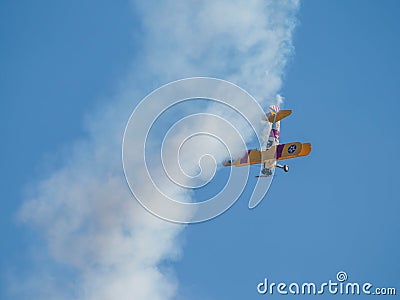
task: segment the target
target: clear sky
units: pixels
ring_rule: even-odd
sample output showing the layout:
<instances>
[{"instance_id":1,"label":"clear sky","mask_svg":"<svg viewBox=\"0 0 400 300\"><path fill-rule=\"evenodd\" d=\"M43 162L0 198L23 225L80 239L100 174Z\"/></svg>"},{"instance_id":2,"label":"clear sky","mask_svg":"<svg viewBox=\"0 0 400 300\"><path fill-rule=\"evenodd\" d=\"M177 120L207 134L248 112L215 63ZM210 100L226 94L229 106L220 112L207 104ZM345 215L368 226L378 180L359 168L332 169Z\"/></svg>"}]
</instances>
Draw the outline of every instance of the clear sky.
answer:
<instances>
[{"instance_id":1,"label":"clear sky","mask_svg":"<svg viewBox=\"0 0 400 300\"><path fill-rule=\"evenodd\" d=\"M266 197L256 209L248 210L247 205L251 190L247 189L237 203L220 217L204 223L186 226L179 235L180 254L172 260L161 260L158 267L178 283L175 299L254 299L271 297L257 294L256 285L266 277L275 282L311 281L320 282L335 279L337 271L346 271L351 281L370 282L377 286L396 287L400 294L400 207L397 187L400 162L397 151L400 147L398 117L400 87L400 3L396 1L320 1L306 0L300 4L293 41L295 51L286 68L280 93L285 97L285 108L293 109L293 114L282 123L281 142L297 141L312 142L313 148L311 156L289 162L290 172L285 174L279 170ZM67 163L74 142L87 139L89 119L115 98L126 77L133 76L130 69L145 66L142 43L147 33L143 27L142 15L128 1L85 1L77 3L46 1L1 1L0 6L0 62L1 172L2 207L0 211L0 264L1 274L0 299L32 299L15 292L15 286L28 285L37 270L37 251L43 247L43 235L18 220L17 214L36 182ZM167 81L154 80L144 71L143 78L138 78L139 95L143 96ZM49 280L55 276L64 280L67 286L77 278L73 270L66 270L50 260L45 264L54 264ZM200 66L198 76L222 74L204 74L204 68ZM120 116L123 124L127 119L127 114ZM325 296L333 299L340 296ZM176 56L180 49L174 50Z\"/></svg>"}]
</instances>

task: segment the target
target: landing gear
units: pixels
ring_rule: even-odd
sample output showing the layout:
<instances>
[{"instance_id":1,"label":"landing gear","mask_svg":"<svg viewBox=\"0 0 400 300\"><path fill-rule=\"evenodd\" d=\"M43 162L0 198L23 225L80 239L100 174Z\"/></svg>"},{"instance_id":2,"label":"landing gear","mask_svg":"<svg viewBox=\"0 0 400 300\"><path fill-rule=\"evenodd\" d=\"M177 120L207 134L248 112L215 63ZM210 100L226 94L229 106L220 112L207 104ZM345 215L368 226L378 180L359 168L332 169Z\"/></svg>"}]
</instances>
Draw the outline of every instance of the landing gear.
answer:
<instances>
[{"instance_id":1,"label":"landing gear","mask_svg":"<svg viewBox=\"0 0 400 300\"><path fill-rule=\"evenodd\" d=\"M287 165L283 165L283 166L278 164L275 166L284 170L284 172L288 172L289 170L289 166Z\"/></svg>"},{"instance_id":2,"label":"landing gear","mask_svg":"<svg viewBox=\"0 0 400 300\"><path fill-rule=\"evenodd\" d=\"M272 174L272 170L271 170L268 168L263 168L261 171L262 174L266 176L271 176Z\"/></svg>"}]
</instances>

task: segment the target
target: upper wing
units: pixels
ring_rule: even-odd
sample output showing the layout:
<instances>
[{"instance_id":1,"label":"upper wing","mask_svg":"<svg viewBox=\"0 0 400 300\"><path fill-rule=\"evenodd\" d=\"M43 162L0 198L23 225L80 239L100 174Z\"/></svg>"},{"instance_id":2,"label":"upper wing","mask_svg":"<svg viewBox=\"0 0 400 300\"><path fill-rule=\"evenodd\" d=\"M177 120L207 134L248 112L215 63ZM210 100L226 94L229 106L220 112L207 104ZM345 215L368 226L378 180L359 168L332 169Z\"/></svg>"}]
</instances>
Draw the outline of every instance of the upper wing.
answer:
<instances>
[{"instance_id":1,"label":"upper wing","mask_svg":"<svg viewBox=\"0 0 400 300\"><path fill-rule=\"evenodd\" d=\"M226 166L244 166L254 164L258 164L262 163L262 156L263 156L267 155L274 159L275 155L275 146L265 151L262 151L255 149L248 150L241 158L238 158L232 161L227 161L223 164Z\"/></svg>"},{"instance_id":2,"label":"upper wing","mask_svg":"<svg viewBox=\"0 0 400 300\"><path fill-rule=\"evenodd\" d=\"M307 155L311 152L311 143L305 143L295 142L293 143L282 144L275 146L273 146L265 151L262 151L255 149L248 150L242 157L237 159L233 161L226 161L223 166L243 166L262 163L265 161L273 159L282 160L287 159L294 158Z\"/></svg>"},{"instance_id":3,"label":"upper wing","mask_svg":"<svg viewBox=\"0 0 400 300\"><path fill-rule=\"evenodd\" d=\"M308 155L311 151L311 144L309 143L302 143L296 142L294 143L290 143L278 145L276 153L276 156L277 160L281 160L299 157Z\"/></svg>"}]
</instances>

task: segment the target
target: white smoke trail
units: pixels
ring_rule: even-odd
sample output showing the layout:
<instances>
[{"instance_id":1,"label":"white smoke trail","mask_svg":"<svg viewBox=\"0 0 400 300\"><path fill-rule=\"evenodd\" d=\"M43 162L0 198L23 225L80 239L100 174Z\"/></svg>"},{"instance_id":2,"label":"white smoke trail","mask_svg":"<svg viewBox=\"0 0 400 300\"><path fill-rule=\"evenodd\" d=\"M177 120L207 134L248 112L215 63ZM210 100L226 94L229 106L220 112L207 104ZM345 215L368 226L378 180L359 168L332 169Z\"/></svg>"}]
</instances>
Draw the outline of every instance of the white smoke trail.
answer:
<instances>
[{"instance_id":1,"label":"white smoke trail","mask_svg":"<svg viewBox=\"0 0 400 300\"><path fill-rule=\"evenodd\" d=\"M299 5L298 0L270 1L261 1L257 0L244 2L239 0L207 1L179 1L167 0L154 6L149 0L136 3L137 9L144 15L143 22L146 29L146 43L155 46L148 49L144 63L152 78L158 74L162 81L172 81L183 77L198 76L222 77L244 88L259 100L273 101L282 84L282 75L288 59L293 52L292 39L293 30L297 22L295 16Z\"/></svg>"},{"instance_id":2,"label":"white smoke trail","mask_svg":"<svg viewBox=\"0 0 400 300\"><path fill-rule=\"evenodd\" d=\"M63 158L64 164L46 178L36 183L32 195L25 201L20 213L21 219L39 230L44 237L46 247L43 251L44 260L55 262L62 266L61 270L53 271L45 267L29 279L29 287L20 284L16 286L20 290L29 288L28 298L55 299L172 299L177 292L177 282L168 271L160 269L160 264L166 260L178 258L181 250L179 234L184 227L163 221L146 212L132 197L126 185L120 162L120 149L124 125L133 106L132 99L136 100L144 91L134 80L141 77L143 81L162 83L189 76L213 76L231 80L247 89L259 99L272 100L281 87L282 73L292 50L292 32L296 23L295 14L298 8L298 1L177 1L167 0L154 4L149 1L136 1L134 5L137 15L141 17L143 35L141 47L146 56L138 58L131 76L126 85L130 87L120 93L107 108L92 116L87 139L74 146L69 157ZM169 191L182 200L190 201L190 194L174 190ZM144 190L152 197L151 187L143 186ZM65 268L71 276L64 276ZM218 146L207 145L213 148L218 150Z\"/></svg>"}]
</instances>

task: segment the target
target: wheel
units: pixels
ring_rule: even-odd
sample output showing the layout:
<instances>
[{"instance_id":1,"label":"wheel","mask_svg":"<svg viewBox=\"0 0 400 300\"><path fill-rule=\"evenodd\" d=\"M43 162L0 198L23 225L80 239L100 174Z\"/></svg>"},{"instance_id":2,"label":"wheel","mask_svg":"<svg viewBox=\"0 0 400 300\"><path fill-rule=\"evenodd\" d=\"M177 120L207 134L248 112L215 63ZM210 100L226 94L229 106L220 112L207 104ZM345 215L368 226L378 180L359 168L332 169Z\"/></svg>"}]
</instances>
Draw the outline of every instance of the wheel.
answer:
<instances>
[{"instance_id":1,"label":"wheel","mask_svg":"<svg viewBox=\"0 0 400 300\"><path fill-rule=\"evenodd\" d=\"M263 168L261 172L262 174L268 176L272 175L272 171L271 170L267 168Z\"/></svg>"},{"instance_id":2,"label":"wheel","mask_svg":"<svg viewBox=\"0 0 400 300\"><path fill-rule=\"evenodd\" d=\"M288 172L289 170L289 166L288 165L284 165L283 168L284 172Z\"/></svg>"}]
</instances>

